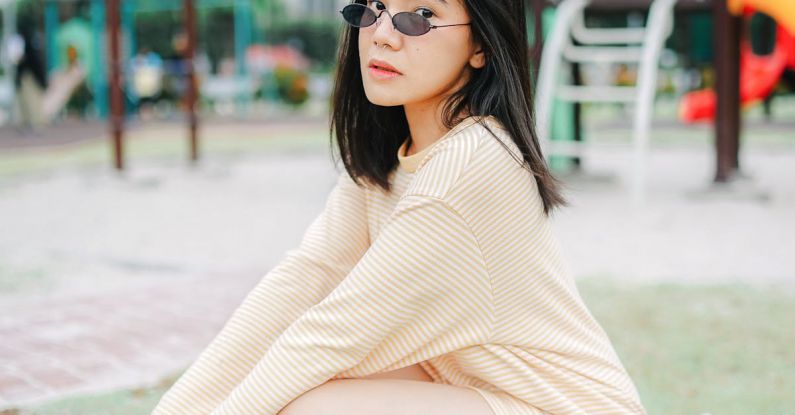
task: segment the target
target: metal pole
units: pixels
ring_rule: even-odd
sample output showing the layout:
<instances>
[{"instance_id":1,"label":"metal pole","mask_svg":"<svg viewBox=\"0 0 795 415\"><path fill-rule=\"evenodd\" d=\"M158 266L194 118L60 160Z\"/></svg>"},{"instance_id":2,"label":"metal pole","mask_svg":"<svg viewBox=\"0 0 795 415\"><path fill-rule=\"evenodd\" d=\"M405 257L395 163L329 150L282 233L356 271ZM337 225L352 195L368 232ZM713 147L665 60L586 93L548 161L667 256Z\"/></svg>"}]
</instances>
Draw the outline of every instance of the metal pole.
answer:
<instances>
[{"instance_id":1,"label":"metal pole","mask_svg":"<svg viewBox=\"0 0 795 415\"><path fill-rule=\"evenodd\" d=\"M109 50L110 104L111 108L110 125L113 142L115 165L116 169L120 171L124 169L123 150L123 139L124 105L121 87L121 69L119 57L120 46L119 45L119 32L120 24L119 19L120 13L119 4L120 0L106 0L107 10L107 31L109 42Z\"/></svg>"},{"instance_id":2,"label":"metal pole","mask_svg":"<svg viewBox=\"0 0 795 415\"><path fill-rule=\"evenodd\" d=\"M245 53L250 46L252 41L251 3L247 0L234 0L233 6L234 22L234 33L236 72L237 76L242 76L247 75L245 63Z\"/></svg>"},{"instance_id":3,"label":"metal pole","mask_svg":"<svg viewBox=\"0 0 795 415\"><path fill-rule=\"evenodd\" d=\"M187 47L185 53L185 61L187 68L187 81L188 85L187 92L186 108L189 124L190 156L191 163L198 161L197 118L196 113L197 89L194 61L195 51L196 46L195 11L193 0L184 0L185 25L185 29L187 36Z\"/></svg>"},{"instance_id":4,"label":"metal pole","mask_svg":"<svg viewBox=\"0 0 795 415\"><path fill-rule=\"evenodd\" d=\"M109 81L108 77L110 74L103 69L109 64L107 53L108 43L107 36L97 38L92 44L92 51L96 57L92 62L90 68L86 68L88 73L88 81L94 94L93 105L93 110L95 115L104 119L109 117ZM90 5L90 20L93 33L102 33L108 25L106 0L91 0Z\"/></svg>"},{"instance_id":5,"label":"metal pole","mask_svg":"<svg viewBox=\"0 0 795 415\"><path fill-rule=\"evenodd\" d=\"M47 72L50 73L56 68L58 62L57 55L56 34L60 25L59 10L59 4L55 1L46 1L44 9L44 20L46 44L46 64Z\"/></svg>"}]
</instances>

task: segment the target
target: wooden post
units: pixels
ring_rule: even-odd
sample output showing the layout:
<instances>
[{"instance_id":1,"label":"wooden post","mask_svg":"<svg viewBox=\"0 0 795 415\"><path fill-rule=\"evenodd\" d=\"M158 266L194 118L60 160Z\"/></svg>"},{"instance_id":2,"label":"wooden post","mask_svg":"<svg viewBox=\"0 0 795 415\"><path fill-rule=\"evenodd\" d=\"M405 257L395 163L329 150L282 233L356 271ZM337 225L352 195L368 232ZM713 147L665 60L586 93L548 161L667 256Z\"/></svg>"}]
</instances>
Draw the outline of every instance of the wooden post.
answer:
<instances>
[{"instance_id":1,"label":"wooden post","mask_svg":"<svg viewBox=\"0 0 795 415\"><path fill-rule=\"evenodd\" d=\"M195 163L198 159L197 125L196 104L198 95L194 61L196 45L196 26L195 9L193 0L184 0L184 7L185 29L187 37L187 44L184 56L187 68L187 91L186 108L189 126L190 161Z\"/></svg>"},{"instance_id":2,"label":"wooden post","mask_svg":"<svg viewBox=\"0 0 795 415\"><path fill-rule=\"evenodd\" d=\"M110 101L111 112L109 119L113 145L115 164L115 168L120 171L124 169L123 145L124 113L124 104L121 86L121 65L119 55L119 30L120 26L119 17L120 15L119 0L106 0L107 20L106 26L109 49L109 61Z\"/></svg>"},{"instance_id":3,"label":"wooden post","mask_svg":"<svg viewBox=\"0 0 795 415\"><path fill-rule=\"evenodd\" d=\"M714 0L713 4L716 82L715 86L717 99L715 126L716 167L715 182L728 182L739 169L739 138L741 125L740 110L739 82L740 78L739 63L739 51L742 17L735 17L729 13L725 0Z\"/></svg>"},{"instance_id":4,"label":"wooden post","mask_svg":"<svg viewBox=\"0 0 795 415\"><path fill-rule=\"evenodd\" d=\"M531 62L533 66L532 70L533 82L537 81L543 47L543 30L542 23L543 25L542 15L545 5L546 0L530 0L530 3L533 16L534 44L532 45L531 56Z\"/></svg>"}]
</instances>

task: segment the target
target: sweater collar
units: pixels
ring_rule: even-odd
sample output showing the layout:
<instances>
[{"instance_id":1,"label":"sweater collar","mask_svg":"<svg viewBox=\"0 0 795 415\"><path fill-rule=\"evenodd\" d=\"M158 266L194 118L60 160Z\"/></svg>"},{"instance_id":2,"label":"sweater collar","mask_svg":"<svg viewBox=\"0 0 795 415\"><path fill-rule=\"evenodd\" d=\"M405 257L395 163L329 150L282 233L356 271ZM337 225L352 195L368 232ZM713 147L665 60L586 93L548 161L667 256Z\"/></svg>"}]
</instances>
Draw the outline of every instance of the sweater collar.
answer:
<instances>
[{"instance_id":1,"label":"sweater collar","mask_svg":"<svg viewBox=\"0 0 795 415\"><path fill-rule=\"evenodd\" d=\"M411 155L405 155L406 149L408 142L408 137L404 141L398 150L397 155L400 167L412 174L415 172L425 157L430 151L437 144L446 138L466 127L476 123L478 116L470 116L460 122L432 144L419 152ZM492 121L497 120L492 116L488 116L484 118L487 121Z\"/></svg>"}]
</instances>

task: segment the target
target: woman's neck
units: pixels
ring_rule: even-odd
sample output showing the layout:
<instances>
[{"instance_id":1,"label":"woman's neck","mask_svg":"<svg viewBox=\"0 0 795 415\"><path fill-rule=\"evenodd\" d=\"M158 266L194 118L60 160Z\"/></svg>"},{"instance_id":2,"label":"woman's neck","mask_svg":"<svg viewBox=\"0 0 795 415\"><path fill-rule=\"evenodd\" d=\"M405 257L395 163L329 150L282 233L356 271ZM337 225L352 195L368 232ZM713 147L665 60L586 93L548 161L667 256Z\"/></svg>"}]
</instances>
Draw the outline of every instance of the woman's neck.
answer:
<instances>
[{"instance_id":1,"label":"woman's neck","mask_svg":"<svg viewBox=\"0 0 795 415\"><path fill-rule=\"evenodd\" d=\"M409 142L410 146L407 150L407 156L415 154L434 144L440 138L449 131L442 122L441 105L425 105L415 104L413 105L405 105L404 108L410 132Z\"/></svg>"}]
</instances>

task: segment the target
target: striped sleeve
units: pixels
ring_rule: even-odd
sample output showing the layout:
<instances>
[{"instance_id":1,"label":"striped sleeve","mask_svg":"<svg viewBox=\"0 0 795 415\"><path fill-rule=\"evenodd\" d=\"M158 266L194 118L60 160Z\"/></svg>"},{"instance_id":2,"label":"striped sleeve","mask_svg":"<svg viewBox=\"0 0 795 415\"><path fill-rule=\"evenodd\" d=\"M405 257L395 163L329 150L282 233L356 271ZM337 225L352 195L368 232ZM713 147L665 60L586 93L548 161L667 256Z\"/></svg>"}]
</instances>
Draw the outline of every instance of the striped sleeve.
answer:
<instances>
[{"instance_id":1,"label":"striped sleeve","mask_svg":"<svg viewBox=\"0 0 795 415\"><path fill-rule=\"evenodd\" d=\"M254 367L278 336L297 318L328 295L350 271L366 252L369 242L367 223L365 192L353 182L347 172L343 172L328 197L324 208L307 229L297 249L290 250L282 261L263 277L235 311L224 327L211 343L165 395L154 410L154 415L177 414L207 414L217 407Z\"/></svg>"},{"instance_id":2,"label":"striped sleeve","mask_svg":"<svg viewBox=\"0 0 795 415\"><path fill-rule=\"evenodd\" d=\"M275 415L300 395L322 384L338 373L361 364L357 371L365 377L397 362L412 362L488 341L493 323L493 302L489 277L476 239L463 219L441 200L424 196L404 196L371 246L351 272L326 298L311 308L286 329L243 381L212 414L250 414Z\"/></svg>"}]
</instances>

